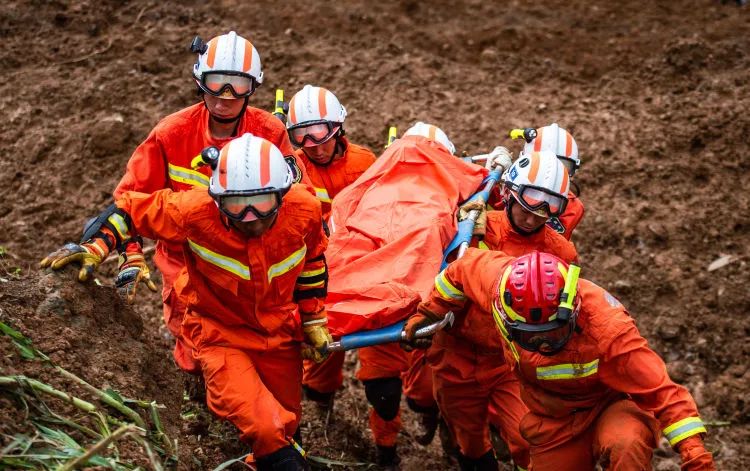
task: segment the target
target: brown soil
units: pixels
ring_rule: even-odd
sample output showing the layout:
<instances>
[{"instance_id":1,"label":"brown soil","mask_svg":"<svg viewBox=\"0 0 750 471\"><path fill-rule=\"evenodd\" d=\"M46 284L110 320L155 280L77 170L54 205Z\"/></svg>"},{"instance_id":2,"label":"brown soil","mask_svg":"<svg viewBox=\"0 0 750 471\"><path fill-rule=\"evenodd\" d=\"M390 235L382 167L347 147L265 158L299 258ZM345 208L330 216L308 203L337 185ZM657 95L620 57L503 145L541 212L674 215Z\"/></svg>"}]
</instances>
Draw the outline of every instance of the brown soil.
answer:
<instances>
[{"instance_id":1,"label":"brown soil","mask_svg":"<svg viewBox=\"0 0 750 471\"><path fill-rule=\"evenodd\" d=\"M747 9L716 1L652 2L482 2L353 1L347 2L151 2L147 0L9 1L0 6L1 64L2 71L0 154L0 243L7 251L0 286L1 313L56 361L98 385L110 384L127 396L154 399L166 405L164 419L170 432L180 440L182 468L203 470L244 452L232 429L204 417L183 423L179 417L182 378L172 365L159 319L158 296L146 296L133 312L120 303L109 288L84 287L37 271L36 263L46 252L79 235L84 220L105 206L129 156L159 118L196 101L189 76L193 58L186 48L195 33L207 38L233 28L252 40L262 55L266 81L252 102L269 110L274 88L284 87L289 95L309 81L333 89L348 109L347 133L356 142L381 149L389 124L404 129L417 119L441 125L459 148L473 154L503 143L517 151L520 145L503 138L509 128L558 122L577 137L584 165L578 176L587 213L575 237L587 277L608 288L628 306L651 344L668 362L671 375L692 390L705 421L730 423L710 426L708 441L721 470L750 469L748 341L750 328L744 318L750 307L750 198L742 186L750 171L749 65L750 21ZM373 460L362 389L352 378L339 396L334 423L325 435L314 409L305 403L304 437L312 454L350 462ZM438 444L424 450L408 438L417 431L414 416L407 413L402 452L405 469L446 469ZM32 363L21 363L2 339L2 370L51 377ZM1 430L19 423L17 413L4 398L0 403ZM657 469L676 469L676 458L660 451ZM707 266L724 254L732 257L728 265L710 272Z\"/></svg>"}]
</instances>

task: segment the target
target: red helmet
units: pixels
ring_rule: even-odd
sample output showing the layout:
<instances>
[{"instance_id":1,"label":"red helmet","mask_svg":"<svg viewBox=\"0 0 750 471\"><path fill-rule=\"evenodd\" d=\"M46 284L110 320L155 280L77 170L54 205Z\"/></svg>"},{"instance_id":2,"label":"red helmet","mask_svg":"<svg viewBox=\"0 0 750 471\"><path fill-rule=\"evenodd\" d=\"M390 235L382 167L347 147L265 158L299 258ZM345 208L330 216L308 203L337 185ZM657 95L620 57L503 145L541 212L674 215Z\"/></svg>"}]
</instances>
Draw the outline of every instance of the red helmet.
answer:
<instances>
[{"instance_id":1,"label":"red helmet","mask_svg":"<svg viewBox=\"0 0 750 471\"><path fill-rule=\"evenodd\" d=\"M509 341L518 343L521 348L544 355L551 355L561 350L568 341L574 330L580 305L580 298L577 294L578 267L574 265L569 266L559 258L550 254L535 251L514 259L500 277L493 302L493 315L499 328Z\"/></svg>"}]
</instances>

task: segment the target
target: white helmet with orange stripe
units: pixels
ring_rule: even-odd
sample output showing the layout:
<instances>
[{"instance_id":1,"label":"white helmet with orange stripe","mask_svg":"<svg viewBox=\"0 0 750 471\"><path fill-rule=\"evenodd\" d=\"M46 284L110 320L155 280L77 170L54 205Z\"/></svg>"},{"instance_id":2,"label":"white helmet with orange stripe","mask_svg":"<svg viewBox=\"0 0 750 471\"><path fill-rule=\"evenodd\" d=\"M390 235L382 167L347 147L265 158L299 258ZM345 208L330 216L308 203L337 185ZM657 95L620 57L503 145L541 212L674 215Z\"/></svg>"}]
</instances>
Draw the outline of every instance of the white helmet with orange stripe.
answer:
<instances>
[{"instance_id":1,"label":"white helmet with orange stripe","mask_svg":"<svg viewBox=\"0 0 750 471\"><path fill-rule=\"evenodd\" d=\"M250 97L263 80L263 76L260 57L257 51L249 41L232 31L227 34L221 35L212 39L206 44L197 36L191 44L191 51L198 53L198 59L193 68L193 75L198 85L202 91L211 95L226 99Z\"/></svg>"},{"instance_id":2,"label":"white helmet with orange stripe","mask_svg":"<svg viewBox=\"0 0 750 471\"><path fill-rule=\"evenodd\" d=\"M284 194L290 189L293 182L292 172L287 164L281 151L268 140L247 133L242 136L229 142L220 152L215 148L210 152L214 155L209 158L213 171L209 181L209 193L214 199L221 212L231 220L244 222L271 217L278 211Z\"/></svg>"},{"instance_id":3,"label":"white helmet with orange stripe","mask_svg":"<svg viewBox=\"0 0 750 471\"><path fill-rule=\"evenodd\" d=\"M289 110L287 120L287 128L291 142L298 147L317 146L327 141L333 137L343 136L343 124L347 115L346 109L332 92L324 88L310 85L306 85L293 96L289 103Z\"/></svg>"},{"instance_id":4,"label":"white helmet with orange stripe","mask_svg":"<svg viewBox=\"0 0 750 471\"><path fill-rule=\"evenodd\" d=\"M536 130L536 137L524 145L523 153L528 155L534 152L545 150L553 152L557 157L561 159L568 170L571 177L580 166L580 162L577 143L571 134L556 123L551 124Z\"/></svg>"},{"instance_id":5,"label":"white helmet with orange stripe","mask_svg":"<svg viewBox=\"0 0 750 471\"><path fill-rule=\"evenodd\" d=\"M436 126L425 123L420 121L415 124L405 132L403 136L421 136L443 145L451 154L455 154L455 147L444 131Z\"/></svg>"},{"instance_id":6,"label":"white helmet with orange stripe","mask_svg":"<svg viewBox=\"0 0 750 471\"><path fill-rule=\"evenodd\" d=\"M503 174L502 178L506 191L506 206L510 208L512 202L507 198L511 197L528 211L545 218L560 216L564 211L568 201L568 194L570 186L570 179L566 168L552 151L543 150L537 152L533 150L530 154L522 153L513 165Z\"/></svg>"}]
</instances>

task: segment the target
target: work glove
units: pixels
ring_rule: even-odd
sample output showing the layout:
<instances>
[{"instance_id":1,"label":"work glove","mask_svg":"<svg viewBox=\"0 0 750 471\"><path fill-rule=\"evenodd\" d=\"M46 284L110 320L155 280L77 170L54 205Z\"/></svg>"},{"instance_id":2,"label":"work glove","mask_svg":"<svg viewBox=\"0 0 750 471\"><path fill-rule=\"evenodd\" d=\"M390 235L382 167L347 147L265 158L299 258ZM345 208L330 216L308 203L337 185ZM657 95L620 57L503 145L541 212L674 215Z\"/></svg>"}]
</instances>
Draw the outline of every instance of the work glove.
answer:
<instances>
[{"instance_id":1,"label":"work glove","mask_svg":"<svg viewBox=\"0 0 750 471\"><path fill-rule=\"evenodd\" d=\"M494 170L499 169L501 174L512 165L512 156L508 149L502 146L497 146L490 153L486 165L489 170Z\"/></svg>"},{"instance_id":2,"label":"work glove","mask_svg":"<svg viewBox=\"0 0 750 471\"><path fill-rule=\"evenodd\" d=\"M434 312L427 307L425 303L420 303L417 309L417 312L408 318L404 326L405 339L400 342L400 347L406 351L411 351L416 348L421 349L426 349L430 347L432 342L432 337L415 338L416 331L421 328L436 322L442 320L444 316Z\"/></svg>"},{"instance_id":3,"label":"work glove","mask_svg":"<svg viewBox=\"0 0 750 471\"><path fill-rule=\"evenodd\" d=\"M115 285L121 295L126 298L127 302L131 304L135 301L138 286L142 281L153 292L157 292L157 288L150 276L150 270L146 262L140 246L137 242L131 242L126 245L126 249L119 255L118 273L115 279Z\"/></svg>"},{"instance_id":4,"label":"work glove","mask_svg":"<svg viewBox=\"0 0 750 471\"><path fill-rule=\"evenodd\" d=\"M307 325L303 324L303 332L307 343L303 345L302 352L302 358L312 360L317 363L320 363L328 357L329 353L326 349L329 343L334 342L325 322L312 324L316 321L312 321Z\"/></svg>"},{"instance_id":5,"label":"work glove","mask_svg":"<svg viewBox=\"0 0 750 471\"><path fill-rule=\"evenodd\" d=\"M678 446L682 462L681 471L715 471L716 469L711 453L707 451L700 436L694 435L680 442Z\"/></svg>"},{"instance_id":6,"label":"work glove","mask_svg":"<svg viewBox=\"0 0 750 471\"><path fill-rule=\"evenodd\" d=\"M473 231L473 235L478 236L484 236L486 232L486 222L487 218L486 203L483 197L479 196L479 197L470 199L470 200L462 204L459 208L458 220L463 221L469 217L469 212L473 210L480 211L476 219Z\"/></svg>"},{"instance_id":7,"label":"work glove","mask_svg":"<svg viewBox=\"0 0 750 471\"><path fill-rule=\"evenodd\" d=\"M45 268L50 267L54 270L59 270L71 263L78 263L82 266L78 274L78 280L82 282L86 281L92 277L94 272L104 259L109 255L110 251L106 239L96 237L83 244L67 243L61 248L51 253L40 262L40 267Z\"/></svg>"}]
</instances>

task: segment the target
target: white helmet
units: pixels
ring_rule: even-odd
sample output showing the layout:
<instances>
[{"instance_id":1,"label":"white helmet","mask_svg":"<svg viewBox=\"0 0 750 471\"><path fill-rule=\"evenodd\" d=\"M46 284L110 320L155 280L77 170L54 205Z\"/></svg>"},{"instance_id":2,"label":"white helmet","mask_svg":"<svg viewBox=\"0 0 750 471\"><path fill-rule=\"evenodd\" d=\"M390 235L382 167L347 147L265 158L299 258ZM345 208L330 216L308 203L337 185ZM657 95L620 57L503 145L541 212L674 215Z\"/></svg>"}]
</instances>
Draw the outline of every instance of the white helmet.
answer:
<instances>
[{"instance_id":1,"label":"white helmet","mask_svg":"<svg viewBox=\"0 0 750 471\"><path fill-rule=\"evenodd\" d=\"M560 216L564 211L567 204L570 181L567 170L554 153L548 150L538 152L522 153L513 165L503 174L502 178L506 191L506 198L510 195L527 210L545 218ZM506 205L509 206L510 201L506 200Z\"/></svg>"},{"instance_id":2,"label":"white helmet","mask_svg":"<svg viewBox=\"0 0 750 471\"><path fill-rule=\"evenodd\" d=\"M240 98L250 96L263 81L263 76L260 57L257 51L249 41L232 31L227 34L215 37L206 44L197 36L191 45L191 51L198 53L198 59L193 68L193 75L199 86L206 93L222 98Z\"/></svg>"},{"instance_id":3,"label":"white helmet","mask_svg":"<svg viewBox=\"0 0 750 471\"><path fill-rule=\"evenodd\" d=\"M209 181L209 193L214 199L221 212L231 219L237 221L250 221L271 216L277 212L284 194L290 189L293 182L292 172L287 164L281 151L268 140L247 133L242 136L229 142L220 152L214 148L211 166L213 171Z\"/></svg>"},{"instance_id":4,"label":"white helmet","mask_svg":"<svg viewBox=\"0 0 750 471\"><path fill-rule=\"evenodd\" d=\"M320 145L335 136L343 135L343 124L347 114L345 108L333 93L324 88L306 85L293 96L289 103L289 110L287 120L287 126L290 139L294 145L298 147Z\"/></svg>"},{"instance_id":5,"label":"white helmet","mask_svg":"<svg viewBox=\"0 0 750 471\"><path fill-rule=\"evenodd\" d=\"M545 150L553 152L557 157L571 163L565 165L571 175L574 175L576 169L580 167L580 162L577 143L569 132L554 123L553 124L540 128L536 130L536 137L524 145L523 153L528 155L534 152Z\"/></svg>"},{"instance_id":6,"label":"white helmet","mask_svg":"<svg viewBox=\"0 0 750 471\"><path fill-rule=\"evenodd\" d=\"M443 130L435 126L420 121L415 124L405 132L403 136L409 136L413 135L417 136L421 136L438 143L444 146L451 154L455 154L455 147Z\"/></svg>"}]
</instances>

